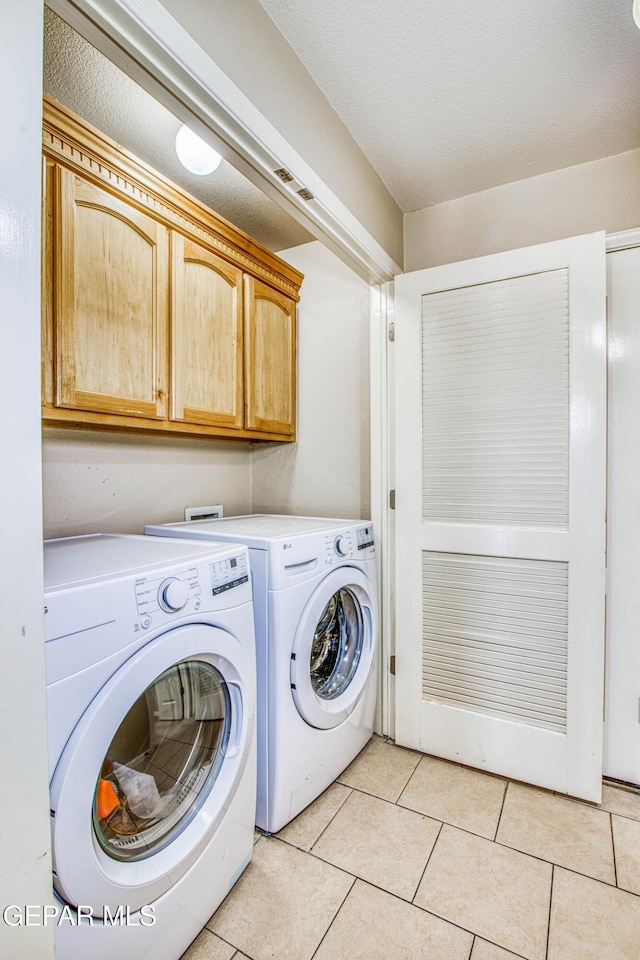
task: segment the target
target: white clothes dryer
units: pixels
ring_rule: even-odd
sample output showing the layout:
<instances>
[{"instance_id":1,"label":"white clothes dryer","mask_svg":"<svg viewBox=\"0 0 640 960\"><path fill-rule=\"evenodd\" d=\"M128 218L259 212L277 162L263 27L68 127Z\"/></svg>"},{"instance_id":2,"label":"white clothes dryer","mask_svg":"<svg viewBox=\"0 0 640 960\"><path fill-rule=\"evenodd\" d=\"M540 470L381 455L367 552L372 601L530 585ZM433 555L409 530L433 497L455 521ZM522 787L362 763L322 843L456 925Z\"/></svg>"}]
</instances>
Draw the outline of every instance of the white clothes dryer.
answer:
<instances>
[{"instance_id":1,"label":"white clothes dryer","mask_svg":"<svg viewBox=\"0 0 640 960\"><path fill-rule=\"evenodd\" d=\"M245 546L132 536L94 535L45 542L45 637L52 838L55 902L53 906L57 960L144 960L177 960L204 925L251 859L256 795L255 646L248 550Z\"/></svg>"},{"instance_id":2,"label":"white clothes dryer","mask_svg":"<svg viewBox=\"0 0 640 960\"><path fill-rule=\"evenodd\" d=\"M268 832L276 832L323 792L358 754L372 736L377 688L377 606L376 567L373 527L370 522L294 516L252 515L145 527L146 534L195 537L200 540L237 541L248 545L254 582L258 683L258 775L257 826Z\"/></svg>"}]
</instances>

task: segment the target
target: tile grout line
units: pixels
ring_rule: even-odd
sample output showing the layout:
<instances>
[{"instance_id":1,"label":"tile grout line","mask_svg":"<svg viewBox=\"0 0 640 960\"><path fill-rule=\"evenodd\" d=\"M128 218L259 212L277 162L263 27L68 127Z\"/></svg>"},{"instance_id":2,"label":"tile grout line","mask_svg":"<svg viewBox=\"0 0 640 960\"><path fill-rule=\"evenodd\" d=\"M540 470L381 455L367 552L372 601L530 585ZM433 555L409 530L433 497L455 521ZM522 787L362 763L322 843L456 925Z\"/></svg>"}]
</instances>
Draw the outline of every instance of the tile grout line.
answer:
<instances>
[{"instance_id":1,"label":"tile grout line","mask_svg":"<svg viewBox=\"0 0 640 960\"><path fill-rule=\"evenodd\" d=\"M353 881L343 899L326 929L323 934L318 944L310 958L310 960L317 956L317 954L321 947L329 931L333 925L355 885L358 879L357 877L353 877Z\"/></svg>"},{"instance_id":2,"label":"tile grout line","mask_svg":"<svg viewBox=\"0 0 640 960\"><path fill-rule=\"evenodd\" d=\"M313 842L310 848L304 852L311 854L313 848L319 841L334 820L349 800L353 794L355 788L349 788L342 784L340 785L346 787L344 788L349 790L348 794L342 801L327 823ZM285 839L287 838L282 838L284 842L290 842ZM297 846L294 844L289 844L292 846ZM298 849L302 848L296 847Z\"/></svg>"},{"instance_id":3,"label":"tile grout line","mask_svg":"<svg viewBox=\"0 0 640 960\"><path fill-rule=\"evenodd\" d=\"M404 785L401 789L395 801L393 801L396 806L404 806L399 802L403 794L409 785L422 761L424 757L420 757L418 761L411 772Z\"/></svg>"},{"instance_id":4,"label":"tile grout line","mask_svg":"<svg viewBox=\"0 0 640 960\"><path fill-rule=\"evenodd\" d=\"M213 932L206 926L202 928L215 937L223 943L232 948L235 952L231 956L230 960L235 960L237 955L241 954L241 949L237 947L232 943L230 941L226 940L218 934ZM248 957L248 960L252 960L254 958ZM193 945L190 945L189 949ZM245 956L248 956L246 953Z\"/></svg>"},{"instance_id":5,"label":"tile grout line","mask_svg":"<svg viewBox=\"0 0 640 960\"><path fill-rule=\"evenodd\" d=\"M360 880L363 883L404 903L411 906L419 906L407 898L382 886L378 883L364 878L358 874L355 874L343 867L339 866L333 862L309 851L298 851L309 856L313 856L317 861L333 868L356 880Z\"/></svg>"},{"instance_id":6,"label":"tile grout line","mask_svg":"<svg viewBox=\"0 0 640 960\"><path fill-rule=\"evenodd\" d=\"M216 932L212 930L205 924L205 925L200 932L201 933L205 930L213 936L236 951L236 953L240 953L242 951L232 943L221 936ZM211 920L215 915L215 914L222 904L221 903L210 919ZM233 954L230 960L234 960L235 954ZM228 897L231 892L230 891L224 899ZM249 960L253 960L253 958L249 958ZM189 948L188 949L193 945L191 944Z\"/></svg>"},{"instance_id":7,"label":"tile grout line","mask_svg":"<svg viewBox=\"0 0 640 960\"><path fill-rule=\"evenodd\" d=\"M547 936L545 955L545 960L548 960L549 956L550 935L552 910L553 894L555 875L556 867L552 864L552 872L550 890Z\"/></svg>"},{"instance_id":8,"label":"tile grout line","mask_svg":"<svg viewBox=\"0 0 640 960\"><path fill-rule=\"evenodd\" d=\"M492 837L492 842L497 842L497 838L502 816L506 802L506 800L510 785L510 781L507 780L506 783L505 789L503 793L502 802L493 838Z\"/></svg>"},{"instance_id":9,"label":"tile grout line","mask_svg":"<svg viewBox=\"0 0 640 960\"><path fill-rule=\"evenodd\" d=\"M613 860L614 876L615 884L616 888L620 889L618 882L617 859L616 850L615 837L613 829L613 815L609 812L611 834L612 850Z\"/></svg>"},{"instance_id":10,"label":"tile grout line","mask_svg":"<svg viewBox=\"0 0 640 960\"><path fill-rule=\"evenodd\" d=\"M422 871L410 903L415 906L420 906L415 903L415 898L425 875L426 871L442 832L444 826L444 822L442 822L439 829L435 840Z\"/></svg>"}]
</instances>

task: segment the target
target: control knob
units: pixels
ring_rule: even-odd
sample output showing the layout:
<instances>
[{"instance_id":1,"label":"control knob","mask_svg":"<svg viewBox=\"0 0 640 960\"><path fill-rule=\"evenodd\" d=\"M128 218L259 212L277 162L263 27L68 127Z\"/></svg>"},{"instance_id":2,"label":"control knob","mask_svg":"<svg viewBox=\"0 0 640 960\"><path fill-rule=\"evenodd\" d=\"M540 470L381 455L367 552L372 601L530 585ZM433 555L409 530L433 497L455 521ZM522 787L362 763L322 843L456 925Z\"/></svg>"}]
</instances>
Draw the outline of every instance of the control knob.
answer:
<instances>
[{"instance_id":1,"label":"control knob","mask_svg":"<svg viewBox=\"0 0 640 960\"><path fill-rule=\"evenodd\" d=\"M349 542L347 538L343 536L336 537L334 545L336 554L339 556L344 557L349 554L350 546Z\"/></svg>"},{"instance_id":2,"label":"control knob","mask_svg":"<svg viewBox=\"0 0 640 960\"><path fill-rule=\"evenodd\" d=\"M171 613L181 610L186 604L188 599L189 593L187 585L182 581L176 578L167 578L160 586L158 593L158 601L161 608L165 611Z\"/></svg>"}]
</instances>

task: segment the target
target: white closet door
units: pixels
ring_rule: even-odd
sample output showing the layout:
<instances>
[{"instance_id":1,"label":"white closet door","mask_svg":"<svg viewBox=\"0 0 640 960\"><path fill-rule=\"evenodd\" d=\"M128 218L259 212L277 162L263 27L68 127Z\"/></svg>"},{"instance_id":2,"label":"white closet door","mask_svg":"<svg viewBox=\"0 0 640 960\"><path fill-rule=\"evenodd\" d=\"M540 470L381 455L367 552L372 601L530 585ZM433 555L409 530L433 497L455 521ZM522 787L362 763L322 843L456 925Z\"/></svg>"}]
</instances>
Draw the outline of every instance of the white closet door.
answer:
<instances>
[{"instance_id":1,"label":"white closet door","mask_svg":"<svg viewBox=\"0 0 640 960\"><path fill-rule=\"evenodd\" d=\"M605 236L595 234L403 275L396 280L396 530L397 536L396 741L435 755L594 801L600 800L602 765L606 447Z\"/></svg>"},{"instance_id":2,"label":"white closet door","mask_svg":"<svg viewBox=\"0 0 640 960\"><path fill-rule=\"evenodd\" d=\"M607 636L604 755L603 768L605 776L640 784L640 643L640 553L638 531L640 504L638 493L638 477L640 473L640 340L638 336L640 293L640 246L608 254L609 429L608 434L609 469L608 476L608 555Z\"/></svg>"}]
</instances>

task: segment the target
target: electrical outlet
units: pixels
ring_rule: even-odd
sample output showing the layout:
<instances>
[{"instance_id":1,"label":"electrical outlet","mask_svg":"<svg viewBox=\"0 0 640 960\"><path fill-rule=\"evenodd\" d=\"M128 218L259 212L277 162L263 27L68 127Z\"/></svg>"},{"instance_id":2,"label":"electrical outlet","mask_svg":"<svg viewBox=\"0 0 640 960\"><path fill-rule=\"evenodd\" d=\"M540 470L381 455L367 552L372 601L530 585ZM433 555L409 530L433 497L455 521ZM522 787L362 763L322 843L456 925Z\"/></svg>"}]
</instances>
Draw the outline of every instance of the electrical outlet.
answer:
<instances>
[{"instance_id":1,"label":"electrical outlet","mask_svg":"<svg viewBox=\"0 0 640 960\"><path fill-rule=\"evenodd\" d=\"M185 521L210 519L215 518L219 518L223 516L223 505L209 505L207 506L186 507L184 513L185 517Z\"/></svg>"}]
</instances>

